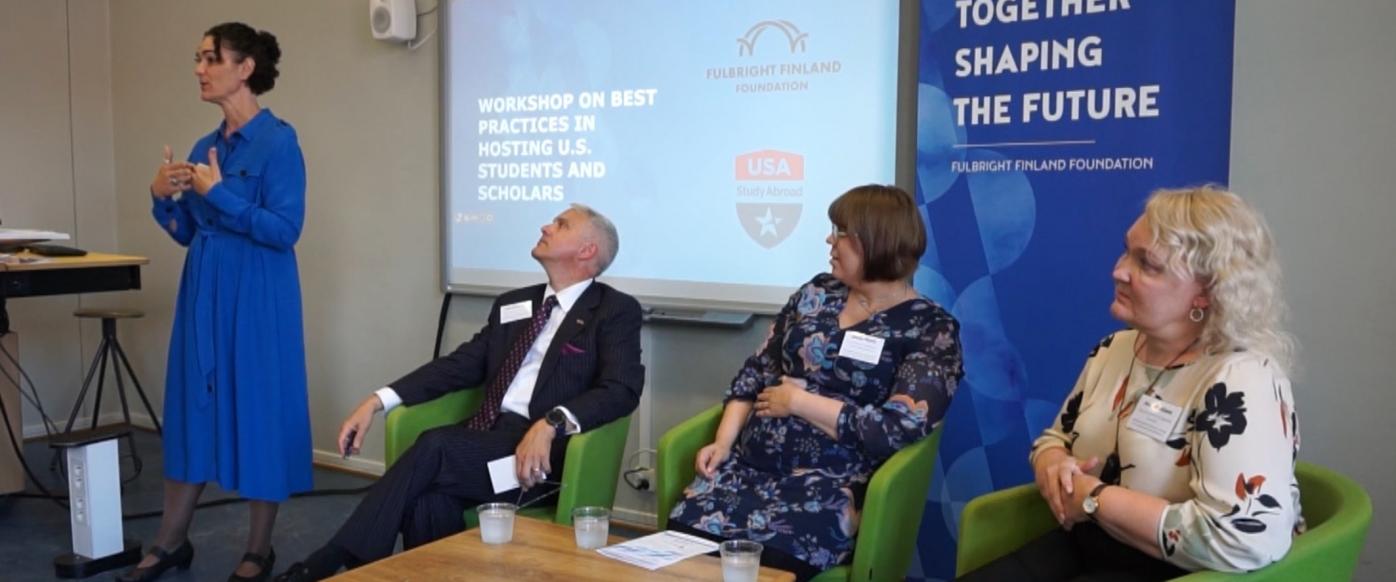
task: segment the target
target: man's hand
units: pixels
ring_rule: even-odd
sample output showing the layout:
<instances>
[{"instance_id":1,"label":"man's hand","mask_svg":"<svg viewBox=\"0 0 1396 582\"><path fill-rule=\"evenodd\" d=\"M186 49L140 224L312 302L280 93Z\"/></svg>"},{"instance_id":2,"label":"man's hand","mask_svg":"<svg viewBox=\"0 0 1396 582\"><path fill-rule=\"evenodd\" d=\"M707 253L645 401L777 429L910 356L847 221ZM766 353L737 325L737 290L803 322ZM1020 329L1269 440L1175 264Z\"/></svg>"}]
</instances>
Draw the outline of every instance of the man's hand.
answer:
<instances>
[{"instance_id":1,"label":"man's hand","mask_svg":"<svg viewBox=\"0 0 1396 582\"><path fill-rule=\"evenodd\" d=\"M696 471L708 479L712 479L716 470L730 455L731 449L720 445L716 443L712 443L703 447L696 456L695 461L695 467Z\"/></svg>"},{"instance_id":2,"label":"man's hand","mask_svg":"<svg viewBox=\"0 0 1396 582\"><path fill-rule=\"evenodd\" d=\"M345 457L351 454L356 454L360 452L362 443L370 428L375 414L384 407L381 401L376 395L370 395L348 416L342 424L338 434L337 444L341 455Z\"/></svg>"},{"instance_id":3,"label":"man's hand","mask_svg":"<svg viewBox=\"0 0 1396 582\"><path fill-rule=\"evenodd\" d=\"M1078 477L1090 477L1084 473L1091 470L1099 463L1099 459L1095 457L1082 462L1060 447L1053 447L1040 452L1034 464L1035 481L1040 493L1051 509L1059 524L1068 529L1084 517L1080 513L1080 499L1076 498Z\"/></svg>"},{"instance_id":4,"label":"man's hand","mask_svg":"<svg viewBox=\"0 0 1396 582\"><path fill-rule=\"evenodd\" d=\"M555 428L543 419L534 423L517 446L515 454L517 479L523 489L527 490L544 481L551 470L549 457L551 449L556 433Z\"/></svg>"},{"instance_id":5,"label":"man's hand","mask_svg":"<svg viewBox=\"0 0 1396 582\"><path fill-rule=\"evenodd\" d=\"M806 390L807 382L803 379L781 376L781 383L764 389L758 393L755 405L756 415L762 417L769 417L780 418L790 416L794 411L800 400L809 394Z\"/></svg>"},{"instance_id":6,"label":"man's hand","mask_svg":"<svg viewBox=\"0 0 1396 582\"><path fill-rule=\"evenodd\" d=\"M193 167L192 185L195 191L200 195L207 195L211 188L221 181L221 169L218 161L216 148L211 147L208 152L209 164L201 164Z\"/></svg>"}]
</instances>

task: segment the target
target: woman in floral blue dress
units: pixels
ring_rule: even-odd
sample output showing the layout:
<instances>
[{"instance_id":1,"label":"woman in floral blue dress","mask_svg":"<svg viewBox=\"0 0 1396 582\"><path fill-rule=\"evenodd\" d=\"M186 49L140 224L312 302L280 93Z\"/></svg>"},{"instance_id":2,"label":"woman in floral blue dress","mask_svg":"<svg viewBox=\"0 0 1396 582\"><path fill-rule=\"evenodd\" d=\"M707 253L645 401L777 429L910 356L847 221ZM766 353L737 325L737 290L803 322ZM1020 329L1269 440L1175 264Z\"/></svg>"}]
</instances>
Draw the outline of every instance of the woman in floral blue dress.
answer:
<instances>
[{"instance_id":1,"label":"woman in floral blue dress","mask_svg":"<svg viewBox=\"0 0 1396 582\"><path fill-rule=\"evenodd\" d=\"M714 442L701 449L695 462L698 474L670 515L670 528L712 539L749 539L763 543L763 564L795 572L802 581L850 559L858 527L863 494L874 470L899 449L925 437L943 417L963 372L957 322L937 304L918 295L909 282L927 242L923 225L911 195L895 187L870 185L848 191L830 205L831 273L818 275L793 295L778 315L762 348L745 362L725 396L724 411Z\"/></svg>"}]
</instances>

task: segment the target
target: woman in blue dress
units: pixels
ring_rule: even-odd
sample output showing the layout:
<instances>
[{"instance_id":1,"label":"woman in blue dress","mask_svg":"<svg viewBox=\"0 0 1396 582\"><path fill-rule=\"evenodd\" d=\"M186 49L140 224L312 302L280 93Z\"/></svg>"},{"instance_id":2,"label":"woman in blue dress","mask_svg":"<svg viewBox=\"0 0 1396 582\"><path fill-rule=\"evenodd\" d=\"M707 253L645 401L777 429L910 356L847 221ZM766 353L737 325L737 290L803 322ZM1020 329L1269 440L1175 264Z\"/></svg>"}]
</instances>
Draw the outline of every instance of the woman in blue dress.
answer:
<instances>
[{"instance_id":1,"label":"woman in blue dress","mask_svg":"<svg viewBox=\"0 0 1396 582\"><path fill-rule=\"evenodd\" d=\"M830 273L816 276L793 295L778 315L763 346L747 360L726 392L724 410L714 442L701 449L696 458L697 475L671 514L669 528L711 539L749 539L763 543L762 564L795 572L801 581L848 560L854 546L863 494L874 470L897 450L926 436L944 415L963 372L957 322L937 304L918 295L909 282L926 245L925 230L912 196L896 187L871 185L851 189L833 202L828 213L832 223Z\"/></svg>"},{"instance_id":2,"label":"woman in blue dress","mask_svg":"<svg viewBox=\"0 0 1396 582\"><path fill-rule=\"evenodd\" d=\"M256 97L274 87L280 50L275 37L240 23L225 23L207 30L196 53L194 73L199 82L201 100L220 106L225 118L216 130L199 141L185 162L173 161L169 147L151 185L154 219L177 243L188 248L175 309L166 380L164 416L165 497L161 527L148 556L121 580L153 580L171 567L188 568L194 552L186 534L200 494L210 480L249 499L251 519L247 550L229 580L265 580L272 570L275 555L269 542L279 503L293 493L311 488L311 455L300 288L294 247L302 228L305 206L305 168L295 129L259 105Z\"/></svg>"}]
</instances>

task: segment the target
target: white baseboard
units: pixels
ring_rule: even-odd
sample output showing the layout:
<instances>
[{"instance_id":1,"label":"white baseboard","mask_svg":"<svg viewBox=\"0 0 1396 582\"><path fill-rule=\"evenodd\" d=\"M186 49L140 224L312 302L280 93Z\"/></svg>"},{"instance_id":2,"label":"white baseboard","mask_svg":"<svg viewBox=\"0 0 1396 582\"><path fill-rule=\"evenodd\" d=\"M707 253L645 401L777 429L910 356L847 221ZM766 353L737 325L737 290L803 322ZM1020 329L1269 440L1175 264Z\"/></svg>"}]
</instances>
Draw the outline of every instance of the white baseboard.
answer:
<instances>
[{"instance_id":1,"label":"white baseboard","mask_svg":"<svg viewBox=\"0 0 1396 582\"><path fill-rule=\"evenodd\" d=\"M315 449L313 453L313 461L318 465L334 467L360 473L380 476L387 470L384 461L366 459L356 456L345 459L336 451Z\"/></svg>"},{"instance_id":2,"label":"white baseboard","mask_svg":"<svg viewBox=\"0 0 1396 582\"><path fill-rule=\"evenodd\" d=\"M612 507L612 514L617 521L653 528L657 527L657 515L654 513L641 511L620 507Z\"/></svg>"}]
</instances>

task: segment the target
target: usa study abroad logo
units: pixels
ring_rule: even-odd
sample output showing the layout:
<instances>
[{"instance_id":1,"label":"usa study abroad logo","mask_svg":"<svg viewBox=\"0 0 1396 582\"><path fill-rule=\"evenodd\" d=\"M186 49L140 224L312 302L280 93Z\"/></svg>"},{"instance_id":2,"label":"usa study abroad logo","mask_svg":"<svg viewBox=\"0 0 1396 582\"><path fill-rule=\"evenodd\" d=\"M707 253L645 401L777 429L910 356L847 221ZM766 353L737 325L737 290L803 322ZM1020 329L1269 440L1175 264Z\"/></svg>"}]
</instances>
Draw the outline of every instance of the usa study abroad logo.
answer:
<instances>
[{"instance_id":1,"label":"usa study abroad logo","mask_svg":"<svg viewBox=\"0 0 1396 582\"><path fill-rule=\"evenodd\" d=\"M804 156L796 153L768 149L737 155L734 160L734 175L736 182L737 199L735 206L737 217L744 231L757 244L768 249L778 246L794 231L802 214L805 170Z\"/></svg>"}]
</instances>

